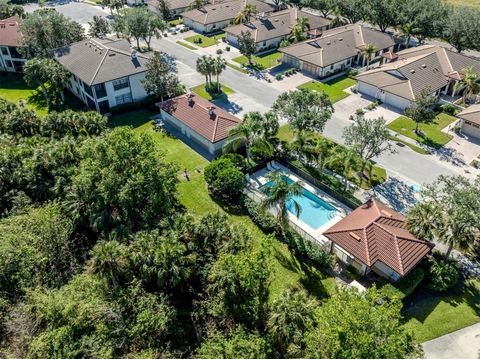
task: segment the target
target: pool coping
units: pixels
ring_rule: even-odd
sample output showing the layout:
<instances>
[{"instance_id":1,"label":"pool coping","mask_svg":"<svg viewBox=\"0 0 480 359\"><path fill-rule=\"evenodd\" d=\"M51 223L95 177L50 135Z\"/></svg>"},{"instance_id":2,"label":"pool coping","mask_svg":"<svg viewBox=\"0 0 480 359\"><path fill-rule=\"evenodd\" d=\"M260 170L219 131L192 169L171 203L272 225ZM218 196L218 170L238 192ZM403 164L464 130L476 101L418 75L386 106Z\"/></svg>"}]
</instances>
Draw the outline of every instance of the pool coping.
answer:
<instances>
[{"instance_id":1,"label":"pool coping","mask_svg":"<svg viewBox=\"0 0 480 359\"><path fill-rule=\"evenodd\" d=\"M249 185L248 189L255 192L256 195L264 199L264 195L260 189L265 184L270 181L266 176L271 172L276 171L296 182L300 181L301 186L328 204L335 208L337 215L321 226L319 228L315 229L311 227L289 211L288 210L289 219L293 224L321 243L325 243L330 241L322 235L326 230L345 217L351 210L350 208L332 197L306 180L297 175L282 165L272 161L273 166L268 165L265 167L249 176Z\"/></svg>"}]
</instances>

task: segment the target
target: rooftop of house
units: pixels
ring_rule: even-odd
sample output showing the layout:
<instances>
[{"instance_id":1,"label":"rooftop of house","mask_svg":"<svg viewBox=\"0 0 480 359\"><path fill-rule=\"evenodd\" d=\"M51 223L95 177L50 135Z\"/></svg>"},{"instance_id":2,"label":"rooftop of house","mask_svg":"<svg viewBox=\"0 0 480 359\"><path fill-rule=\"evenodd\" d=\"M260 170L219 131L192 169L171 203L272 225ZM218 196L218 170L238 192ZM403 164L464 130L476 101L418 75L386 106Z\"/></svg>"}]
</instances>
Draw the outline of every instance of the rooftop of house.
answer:
<instances>
[{"instance_id":1,"label":"rooftop of house","mask_svg":"<svg viewBox=\"0 0 480 359\"><path fill-rule=\"evenodd\" d=\"M195 9L182 13L182 17L187 18L191 20L205 25L234 19L237 14L244 8L247 3L255 5L256 9L258 13L268 13L274 11L275 8L269 4L259 0L232 0L230 1L226 1L213 4L208 4L199 9Z\"/></svg>"},{"instance_id":2,"label":"rooftop of house","mask_svg":"<svg viewBox=\"0 0 480 359\"><path fill-rule=\"evenodd\" d=\"M217 108L214 104L199 96L192 93L188 93L166 101L155 104L160 108L190 128L210 142L215 143L223 140L229 137L229 130L241 123L240 119L220 108Z\"/></svg>"},{"instance_id":3,"label":"rooftop of house","mask_svg":"<svg viewBox=\"0 0 480 359\"><path fill-rule=\"evenodd\" d=\"M465 68L472 66L478 71L480 71L480 60L448 50L442 47L431 45L425 45L404 50L397 53L394 61L381 66L379 68L364 72L356 76L356 79L379 88L385 91L409 100L414 100L423 90L428 88L432 93L442 88L448 84L449 79L461 80L463 75L462 72Z\"/></svg>"},{"instance_id":4,"label":"rooftop of house","mask_svg":"<svg viewBox=\"0 0 480 359\"><path fill-rule=\"evenodd\" d=\"M187 8L192 4L193 0L166 0L166 6L167 4L169 10L175 10L185 8ZM158 6L158 0L148 0L148 4L154 7Z\"/></svg>"},{"instance_id":5,"label":"rooftop of house","mask_svg":"<svg viewBox=\"0 0 480 359\"><path fill-rule=\"evenodd\" d=\"M236 25L227 28L224 31L238 37L243 32L251 32L253 39L257 42L265 41L290 34L295 23L298 18L305 17L309 20L310 31L330 25L331 20L294 8L291 8L265 15L260 15L249 23Z\"/></svg>"},{"instance_id":6,"label":"rooftop of house","mask_svg":"<svg viewBox=\"0 0 480 359\"><path fill-rule=\"evenodd\" d=\"M433 247L432 244L416 239L407 229L404 216L396 212L384 204L375 199L370 199L322 234L369 267L373 266L375 262L380 261L393 269L402 276L408 274Z\"/></svg>"},{"instance_id":7,"label":"rooftop of house","mask_svg":"<svg viewBox=\"0 0 480 359\"><path fill-rule=\"evenodd\" d=\"M355 56L368 44L372 44L379 50L394 46L395 42L392 36L374 29L356 23L324 31L321 37L309 40L280 49L279 51L303 61L321 67L325 67Z\"/></svg>"},{"instance_id":8,"label":"rooftop of house","mask_svg":"<svg viewBox=\"0 0 480 359\"><path fill-rule=\"evenodd\" d=\"M0 20L0 45L7 46L17 47L22 45L22 36L19 30L20 19L17 16L13 16L6 19Z\"/></svg>"},{"instance_id":9,"label":"rooftop of house","mask_svg":"<svg viewBox=\"0 0 480 359\"><path fill-rule=\"evenodd\" d=\"M149 60L149 56L137 52L133 50L127 40L123 39L100 39L96 38L83 40L61 48L54 50L54 58L70 72L83 81L86 85L90 86L141 73L146 71L146 66Z\"/></svg>"},{"instance_id":10,"label":"rooftop of house","mask_svg":"<svg viewBox=\"0 0 480 359\"><path fill-rule=\"evenodd\" d=\"M472 105L465 109L456 116L464 120L480 125L480 104L474 104L476 105Z\"/></svg>"}]
</instances>

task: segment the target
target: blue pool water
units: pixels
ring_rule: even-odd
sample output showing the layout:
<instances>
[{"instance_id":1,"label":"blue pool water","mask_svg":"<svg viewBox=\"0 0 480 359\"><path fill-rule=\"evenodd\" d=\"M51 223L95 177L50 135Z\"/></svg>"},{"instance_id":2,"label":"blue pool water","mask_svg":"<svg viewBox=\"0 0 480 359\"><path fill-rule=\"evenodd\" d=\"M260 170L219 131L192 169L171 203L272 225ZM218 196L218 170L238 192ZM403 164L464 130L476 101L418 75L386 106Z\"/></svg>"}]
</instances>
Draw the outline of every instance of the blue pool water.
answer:
<instances>
[{"instance_id":1,"label":"blue pool water","mask_svg":"<svg viewBox=\"0 0 480 359\"><path fill-rule=\"evenodd\" d=\"M302 195L292 197L287 203L287 210L295 216L297 215L293 201L296 201L300 205L301 209L299 217L300 220L312 228L316 230L336 216L337 211L335 208L311 192L304 188ZM272 180L261 187L268 187L272 186L273 182ZM290 183L295 182L287 177L283 177Z\"/></svg>"}]
</instances>

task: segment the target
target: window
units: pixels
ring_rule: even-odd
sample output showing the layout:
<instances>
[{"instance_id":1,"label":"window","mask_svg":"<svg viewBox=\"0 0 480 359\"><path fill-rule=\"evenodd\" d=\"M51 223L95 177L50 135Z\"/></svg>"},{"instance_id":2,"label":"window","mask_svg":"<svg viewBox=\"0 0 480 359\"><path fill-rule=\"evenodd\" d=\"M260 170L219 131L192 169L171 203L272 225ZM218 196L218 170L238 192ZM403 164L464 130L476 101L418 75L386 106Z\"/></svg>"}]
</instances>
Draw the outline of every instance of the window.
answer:
<instances>
[{"instance_id":1,"label":"window","mask_svg":"<svg viewBox=\"0 0 480 359\"><path fill-rule=\"evenodd\" d=\"M103 84L98 84L94 86L95 90L96 98L99 99L107 96L105 85L102 83Z\"/></svg>"},{"instance_id":2,"label":"window","mask_svg":"<svg viewBox=\"0 0 480 359\"><path fill-rule=\"evenodd\" d=\"M330 67L331 71L332 70L334 69L334 65L333 63Z\"/></svg>"},{"instance_id":3,"label":"window","mask_svg":"<svg viewBox=\"0 0 480 359\"><path fill-rule=\"evenodd\" d=\"M5 61L6 67L12 68L13 66L12 62L8 60Z\"/></svg>"},{"instance_id":4,"label":"window","mask_svg":"<svg viewBox=\"0 0 480 359\"><path fill-rule=\"evenodd\" d=\"M120 105L132 102L132 97L130 93L128 93L123 95L117 96L116 97L116 105Z\"/></svg>"},{"instance_id":5,"label":"window","mask_svg":"<svg viewBox=\"0 0 480 359\"><path fill-rule=\"evenodd\" d=\"M84 83L83 82L84 91L89 95L93 97L93 95L92 88Z\"/></svg>"},{"instance_id":6,"label":"window","mask_svg":"<svg viewBox=\"0 0 480 359\"><path fill-rule=\"evenodd\" d=\"M16 47L9 47L10 56L13 58L19 59L23 58L22 57L17 50Z\"/></svg>"},{"instance_id":7,"label":"window","mask_svg":"<svg viewBox=\"0 0 480 359\"><path fill-rule=\"evenodd\" d=\"M6 47L2 47L1 50L2 54L7 56L9 55L8 50Z\"/></svg>"},{"instance_id":8,"label":"window","mask_svg":"<svg viewBox=\"0 0 480 359\"><path fill-rule=\"evenodd\" d=\"M116 80L113 81L113 86L115 91L122 90L120 89L128 88L129 86L129 81L127 77L124 78Z\"/></svg>"}]
</instances>

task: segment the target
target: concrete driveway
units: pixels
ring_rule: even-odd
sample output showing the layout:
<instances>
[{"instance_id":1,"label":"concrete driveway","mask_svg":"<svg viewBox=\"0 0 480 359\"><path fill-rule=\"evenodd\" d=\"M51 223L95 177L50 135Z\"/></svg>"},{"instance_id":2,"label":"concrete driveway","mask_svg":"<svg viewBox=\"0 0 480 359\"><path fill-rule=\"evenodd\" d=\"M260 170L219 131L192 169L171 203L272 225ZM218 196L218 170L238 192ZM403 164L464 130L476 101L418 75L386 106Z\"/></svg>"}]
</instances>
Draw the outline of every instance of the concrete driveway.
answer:
<instances>
[{"instance_id":1,"label":"concrete driveway","mask_svg":"<svg viewBox=\"0 0 480 359\"><path fill-rule=\"evenodd\" d=\"M480 323L479 323L432 340L423 343L423 347L426 359L478 359L480 352Z\"/></svg>"}]
</instances>

